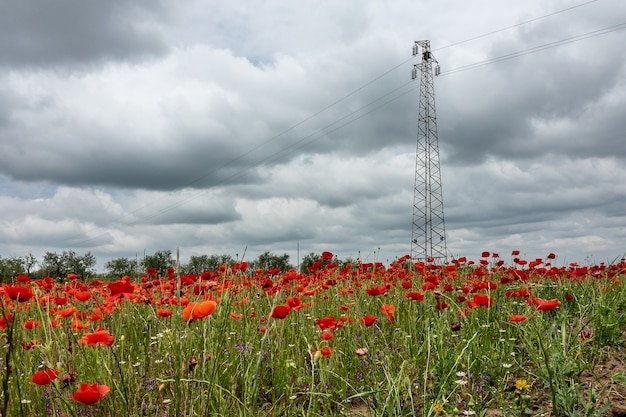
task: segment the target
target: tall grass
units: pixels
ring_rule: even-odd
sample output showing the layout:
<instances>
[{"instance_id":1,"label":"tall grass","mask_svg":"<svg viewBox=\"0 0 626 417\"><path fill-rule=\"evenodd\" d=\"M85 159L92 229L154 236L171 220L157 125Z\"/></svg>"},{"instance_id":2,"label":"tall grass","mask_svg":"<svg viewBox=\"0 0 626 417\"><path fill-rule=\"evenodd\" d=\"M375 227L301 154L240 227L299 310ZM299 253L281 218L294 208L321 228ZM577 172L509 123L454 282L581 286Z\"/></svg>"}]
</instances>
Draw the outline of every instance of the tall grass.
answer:
<instances>
[{"instance_id":1,"label":"tall grass","mask_svg":"<svg viewBox=\"0 0 626 417\"><path fill-rule=\"evenodd\" d=\"M496 408L506 415L582 415L600 411L602 404L592 403L593 395L581 394L580 375L603 357L623 348L625 287L623 283L625 263L582 269L576 266L556 268L456 263L444 266L404 263L385 268L367 264L341 270L330 266L307 274L228 271L210 281L147 277L133 284L133 292L113 299L106 283L59 282L48 288L34 281L20 284L31 288L36 297L21 303L2 295L3 345L1 354L2 412L5 416L353 416L474 415ZM93 405L85 405L69 397L82 384L104 384L112 390ZM207 317L185 321L181 312L188 301L219 300L216 310ZM116 338L111 346L81 344L83 336L96 330L99 325ZM272 318L273 307L286 304L290 297L298 297L304 306L293 308L285 318ZM53 368L60 376L45 386L30 382L35 371ZM554 309L540 310L534 299L560 301ZM328 340L321 339L320 318L332 324L325 330L334 336ZM478 293L492 301L475 307L471 302ZM77 292L87 289L92 297L83 303L75 298ZM78 311L67 317L59 317L60 311L74 306ZM106 312L99 321L90 321L96 308ZM360 319L371 314L378 319L368 327ZM396 307L390 316L380 311L384 303ZM173 310L170 318L157 315L159 307ZM406 298L413 291L425 295L423 301ZM29 319L42 324L29 330L23 327ZM85 330L72 329L76 320L88 326ZM512 322L510 315L525 316L526 321ZM379 295L369 295L369 288L380 288ZM528 290L530 295L514 296L518 290ZM49 320L57 320L63 327L52 327ZM57 305L60 298L67 298L67 304Z\"/></svg>"}]
</instances>

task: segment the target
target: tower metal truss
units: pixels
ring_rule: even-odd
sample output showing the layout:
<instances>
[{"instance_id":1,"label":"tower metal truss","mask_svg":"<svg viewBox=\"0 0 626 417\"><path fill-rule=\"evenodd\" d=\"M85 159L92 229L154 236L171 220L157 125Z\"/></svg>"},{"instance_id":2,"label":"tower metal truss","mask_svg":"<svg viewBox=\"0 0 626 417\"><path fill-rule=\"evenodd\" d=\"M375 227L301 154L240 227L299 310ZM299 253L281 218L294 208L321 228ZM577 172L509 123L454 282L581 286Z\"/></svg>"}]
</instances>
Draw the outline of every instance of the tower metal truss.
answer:
<instances>
[{"instance_id":1,"label":"tower metal truss","mask_svg":"<svg viewBox=\"0 0 626 417\"><path fill-rule=\"evenodd\" d=\"M440 70L439 64L431 52L429 40L415 41L413 48L413 55L417 56L421 52L422 60L420 64L415 64L412 71L412 78L416 79L419 71L421 73L416 156L411 247L411 257L415 260L445 261L447 257L442 186L440 166L433 75L433 63L436 64L434 74L439 76Z\"/></svg>"}]
</instances>

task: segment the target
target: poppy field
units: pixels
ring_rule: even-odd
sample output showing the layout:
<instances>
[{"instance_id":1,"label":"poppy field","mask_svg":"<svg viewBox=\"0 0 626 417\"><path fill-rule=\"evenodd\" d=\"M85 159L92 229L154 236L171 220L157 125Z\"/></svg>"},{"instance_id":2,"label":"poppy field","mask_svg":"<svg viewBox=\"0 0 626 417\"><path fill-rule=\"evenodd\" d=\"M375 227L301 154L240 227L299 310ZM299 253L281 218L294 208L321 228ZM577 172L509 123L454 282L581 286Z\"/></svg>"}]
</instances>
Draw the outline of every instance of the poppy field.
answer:
<instances>
[{"instance_id":1,"label":"poppy field","mask_svg":"<svg viewBox=\"0 0 626 417\"><path fill-rule=\"evenodd\" d=\"M332 253L325 251L307 271L250 270L245 262L220 267L219 271L180 276L173 268L164 276L149 268L141 279L83 280L77 277L35 279L22 275L1 287L0 412L2 416L280 416L565 416L626 415L626 261L595 265L558 265L554 253L542 259L524 260L516 250L509 257L485 251L476 261L460 257L444 263L411 261L407 255L386 266L381 263L340 263Z\"/></svg>"}]
</instances>

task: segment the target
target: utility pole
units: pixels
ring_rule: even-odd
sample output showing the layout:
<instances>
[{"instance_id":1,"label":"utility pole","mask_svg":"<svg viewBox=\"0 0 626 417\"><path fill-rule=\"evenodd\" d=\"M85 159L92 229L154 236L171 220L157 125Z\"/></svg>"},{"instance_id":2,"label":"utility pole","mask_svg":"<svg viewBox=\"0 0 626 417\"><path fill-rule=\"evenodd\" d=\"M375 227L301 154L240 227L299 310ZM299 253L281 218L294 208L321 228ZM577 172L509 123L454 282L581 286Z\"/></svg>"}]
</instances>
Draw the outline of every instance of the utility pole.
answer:
<instances>
[{"instance_id":1,"label":"utility pole","mask_svg":"<svg viewBox=\"0 0 626 417\"><path fill-rule=\"evenodd\" d=\"M439 76L440 70L439 64L430 51L430 44L428 40L414 42L412 55L417 56L421 53L422 60L420 64L415 64L412 73L412 79L416 79L421 72L416 157L415 178L411 248L411 256L413 260L433 261L438 260L446 261L447 257L442 188L440 166L433 75L433 63L436 64L434 74Z\"/></svg>"}]
</instances>

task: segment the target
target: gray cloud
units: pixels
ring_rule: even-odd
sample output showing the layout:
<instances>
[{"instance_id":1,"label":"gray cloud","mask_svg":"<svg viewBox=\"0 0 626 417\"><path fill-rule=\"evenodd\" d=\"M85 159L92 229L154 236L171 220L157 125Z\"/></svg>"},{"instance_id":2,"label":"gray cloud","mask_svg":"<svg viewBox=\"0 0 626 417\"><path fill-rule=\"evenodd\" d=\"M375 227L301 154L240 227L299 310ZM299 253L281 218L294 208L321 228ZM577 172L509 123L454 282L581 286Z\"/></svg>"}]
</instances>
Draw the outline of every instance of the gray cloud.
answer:
<instances>
[{"instance_id":1,"label":"gray cloud","mask_svg":"<svg viewBox=\"0 0 626 417\"><path fill-rule=\"evenodd\" d=\"M454 70L614 24L626 11L620 1L597 2L452 47L446 45L558 10L557 6L535 1L512 5L489 1L490 14L452 1L419 6L408 0L383 7L374 2L340 3L300 2L297 7L279 2L252 3L251 7L197 0L175 9L163 3L62 3L35 8L31 3L4 3L0 33L0 105L0 254L42 253L48 250L87 249L106 259L180 247L184 257L204 253L245 253L248 260L265 251L288 252L296 264L297 256L328 249L340 255L390 261L409 252L419 84L410 80L412 42L434 33L432 44L444 74L435 80L448 247L453 255L478 256L482 250L524 250L524 256L539 257L553 251L578 262L588 256L610 258L625 248L624 130L626 60L618 53L625 34L620 31L464 71Z\"/></svg>"},{"instance_id":2,"label":"gray cloud","mask_svg":"<svg viewBox=\"0 0 626 417\"><path fill-rule=\"evenodd\" d=\"M123 59L135 60L151 56L162 54L167 48L159 28L167 11L164 3L160 1L80 1L64 0L52 2L14 1L1 1L0 28L0 67L13 68L23 66L37 68L62 67L69 64L104 62L110 59L116 60Z\"/></svg>"}]
</instances>

